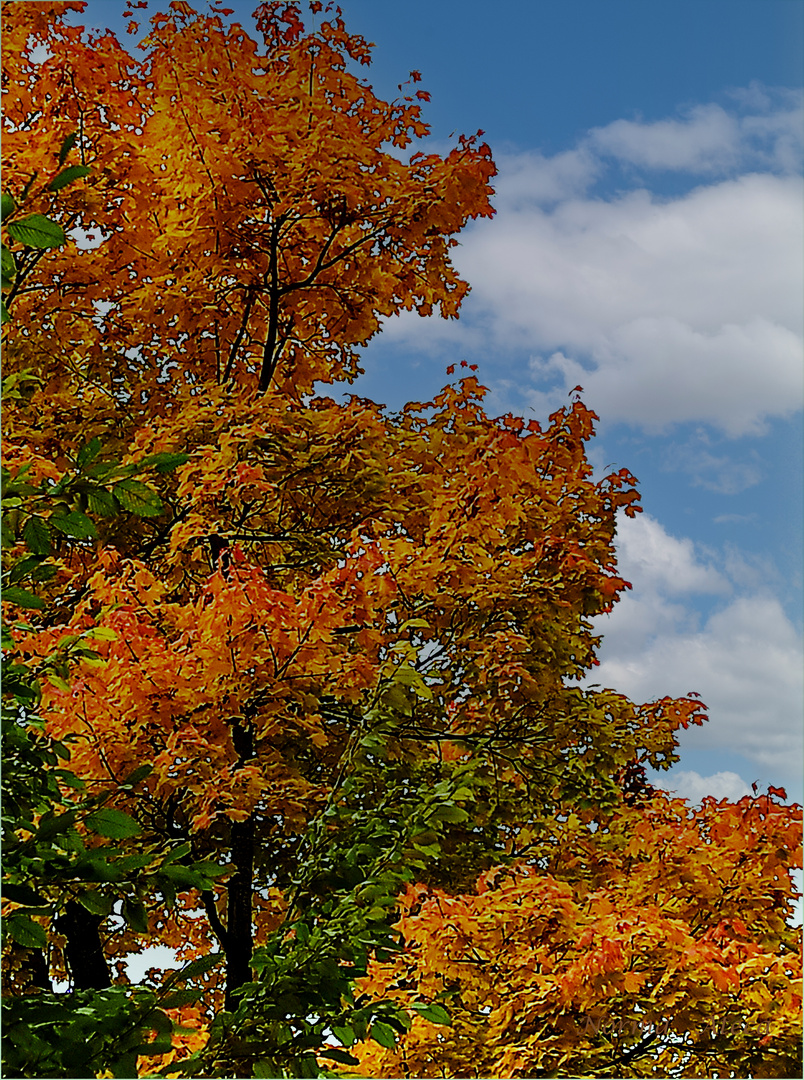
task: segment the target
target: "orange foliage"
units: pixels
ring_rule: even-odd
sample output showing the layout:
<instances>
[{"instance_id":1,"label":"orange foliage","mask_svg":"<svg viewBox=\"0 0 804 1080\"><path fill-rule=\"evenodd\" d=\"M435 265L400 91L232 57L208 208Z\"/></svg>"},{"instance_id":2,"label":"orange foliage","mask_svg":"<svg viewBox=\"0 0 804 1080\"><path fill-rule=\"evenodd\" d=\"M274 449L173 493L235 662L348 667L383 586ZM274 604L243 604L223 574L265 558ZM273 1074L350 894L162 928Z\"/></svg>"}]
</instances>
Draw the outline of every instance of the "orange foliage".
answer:
<instances>
[{"instance_id":1,"label":"orange foliage","mask_svg":"<svg viewBox=\"0 0 804 1080\"><path fill-rule=\"evenodd\" d=\"M449 1009L452 1023L448 1027L419 1017L394 1051L371 1041L359 1050L361 1076L531 1077L537 1075L646 1076L792 1076L800 1056L801 964L797 930L789 925L795 893L787 870L800 846L801 813L763 796L731 804L708 798L697 812L679 799L656 796L640 806L622 809L606 823L589 815L556 825L544 857L497 868L480 876L475 893L456 897L420 886L408 888L400 924L407 948L393 963L377 964L361 988L407 1004L438 999Z\"/></svg>"}]
</instances>

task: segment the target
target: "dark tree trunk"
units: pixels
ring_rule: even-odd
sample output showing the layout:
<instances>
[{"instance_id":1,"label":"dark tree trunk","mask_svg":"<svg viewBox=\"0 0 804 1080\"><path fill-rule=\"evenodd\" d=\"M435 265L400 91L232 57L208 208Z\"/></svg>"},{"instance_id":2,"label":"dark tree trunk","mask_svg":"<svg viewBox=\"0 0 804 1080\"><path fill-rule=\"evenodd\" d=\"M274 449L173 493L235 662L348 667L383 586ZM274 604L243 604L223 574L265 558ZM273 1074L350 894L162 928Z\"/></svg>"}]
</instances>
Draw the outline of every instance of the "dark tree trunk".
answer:
<instances>
[{"instance_id":1,"label":"dark tree trunk","mask_svg":"<svg viewBox=\"0 0 804 1080\"><path fill-rule=\"evenodd\" d=\"M226 938L227 973L226 978L225 1008L233 1012L237 1004L234 994L241 987L252 980L250 963L252 951L252 891L255 838L255 816L253 812L245 821L231 823L231 844L232 860L235 870L227 885L228 896ZM240 763L244 763L253 756L254 749L252 732L249 724L236 723L232 730L233 744Z\"/></svg>"},{"instance_id":2,"label":"dark tree trunk","mask_svg":"<svg viewBox=\"0 0 804 1080\"><path fill-rule=\"evenodd\" d=\"M245 821L232 824L232 860L237 870L228 883L228 914L226 934L227 967L225 1005L227 1010L233 1011L238 1005L233 993L252 978L250 964L252 949L252 885L254 853L255 823L253 814Z\"/></svg>"},{"instance_id":3,"label":"dark tree trunk","mask_svg":"<svg viewBox=\"0 0 804 1080\"><path fill-rule=\"evenodd\" d=\"M88 912L79 902L68 900L65 911L55 922L56 930L67 938L65 954L74 989L78 990L91 989L104 989L112 985L112 980L103 950L99 929L103 920L101 916Z\"/></svg>"},{"instance_id":4,"label":"dark tree trunk","mask_svg":"<svg viewBox=\"0 0 804 1080\"><path fill-rule=\"evenodd\" d=\"M258 387L259 393L265 393L270 385L277 364L277 348L279 324L279 298L278 261L278 242L279 224L275 223L272 228L269 253L269 272L271 279L269 294L269 313L267 337L263 349L263 357Z\"/></svg>"}]
</instances>

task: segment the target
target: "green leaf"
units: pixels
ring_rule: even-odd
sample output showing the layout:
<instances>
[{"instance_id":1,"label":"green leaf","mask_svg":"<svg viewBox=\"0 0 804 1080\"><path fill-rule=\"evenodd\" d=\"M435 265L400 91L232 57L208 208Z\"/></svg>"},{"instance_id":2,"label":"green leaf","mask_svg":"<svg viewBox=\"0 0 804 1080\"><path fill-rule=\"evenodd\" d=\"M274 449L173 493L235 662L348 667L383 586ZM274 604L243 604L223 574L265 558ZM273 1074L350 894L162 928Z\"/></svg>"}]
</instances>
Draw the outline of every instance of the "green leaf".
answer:
<instances>
[{"instance_id":1,"label":"green leaf","mask_svg":"<svg viewBox=\"0 0 804 1080\"><path fill-rule=\"evenodd\" d=\"M173 973L165 982L162 987L162 991L166 991L179 982L204 974L221 961L223 957L223 953L211 953L204 957L199 958L191 962L183 968L178 971Z\"/></svg>"},{"instance_id":2,"label":"green leaf","mask_svg":"<svg viewBox=\"0 0 804 1080\"><path fill-rule=\"evenodd\" d=\"M190 843L182 843L168 853L166 857L163 859L162 866L166 866L184 857L190 853L191 847Z\"/></svg>"},{"instance_id":3,"label":"green leaf","mask_svg":"<svg viewBox=\"0 0 804 1080\"><path fill-rule=\"evenodd\" d=\"M89 815L85 820L88 827L93 831L101 835L114 839L121 839L140 835L142 830L136 820L123 811L110 808L102 808Z\"/></svg>"},{"instance_id":4,"label":"green leaf","mask_svg":"<svg viewBox=\"0 0 804 1080\"><path fill-rule=\"evenodd\" d=\"M28 885L23 884L5 883L2 888L3 899L19 904L36 907L44 907L48 906L48 900L43 897Z\"/></svg>"},{"instance_id":5,"label":"green leaf","mask_svg":"<svg viewBox=\"0 0 804 1080\"><path fill-rule=\"evenodd\" d=\"M83 471L94 479L100 480L112 474L119 475L129 475L123 470L128 467L120 466L119 462L104 460L97 460L83 470Z\"/></svg>"},{"instance_id":6,"label":"green leaf","mask_svg":"<svg viewBox=\"0 0 804 1080\"><path fill-rule=\"evenodd\" d=\"M141 869L151 864L153 860L152 856L148 854L134 854L118 859L115 864L118 869L127 873L132 870Z\"/></svg>"},{"instance_id":7,"label":"green leaf","mask_svg":"<svg viewBox=\"0 0 804 1080\"><path fill-rule=\"evenodd\" d=\"M37 555L28 555L17 561L11 565L8 571L8 580L9 584L14 584L23 580L31 574L42 562L42 557Z\"/></svg>"},{"instance_id":8,"label":"green leaf","mask_svg":"<svg viewBox=\"0 0 804 1080\"><path fill-rule=\"evenodd\" d=\"M123 900L122 911L122 915L128 925L133 931L144 934L148 932L148 917L147 912L143 904L140 900L132 898L127 898Z\"/></svg>"},{"instance_id":9,"label":"green leaf","mask_svg":"<svg viewBox=\"0 0 804 1080\"><path fill-rule=\"evenodd\" d=\"M72 829L63 834L58 841L58 845L63 851L81 854L86 850L84 843L77 831Z\"/></svg>"},{"instance_id":10,"label":"green leaf","mask_svg":"<svg viewBox=\"0 0 804 1080\"><path fill-rule=\"evenodd\" d=\"M82 876L85 880L101 882L108 882L115 883L123 880L124 875L115 864L108 862L103 853L89 852L73 866L76 876Z\"/></svg>"},{"instance_id":11,"label":"green leaf","mask_svg":"<svg viewBox=\"0 0 804 1080\"><path fill-rule=\"evenodd\" d=\"M217 877L226 872L227 868L211 861L205 860L191 863L191 868L194 872L209 878Z\"/></svg>"},{"instance_id":12,"label":"green leaf","mask_svg":"<svg viewBox=\"0 0 804 1080\"><path fill-rule=\"evenodd\" d=\"M137 1074L137 1058L138 1054L136 1048L132 1049L128 1049L115 1060L110 1066L110 1070L113 1074L115 1080L129 1080Z\"/></svg>"},{"instance_id":13,"label":"green leaf","mask_svg":"<svg viewBox=\"0 0 804 1080\"><path fill-rule=\"evenodd\" d=\"M17 586L11 586L2 590L2 599L23 608L34 609L42 609L46 606L43 599Z\"/></svg>"},{"instance_id":14,"label":"green leaf","mask_svg":"<svg viewBox=\"0 0 804 1080\"><path fill-rule=\"evenodd\" d=\"M19 201L24 202L27 198L29 193L34 183L38 176L38 170L35 170L29 178L23 190L21 200Z\"/></svg>"},{"instance_id":15,"label":"green leaf","mask_svg":"<svg viewBox=\"0 0 804 1080\"><path fill-rule=\"evenodd\" d=\"M352 1065L359 1064L359 1059L345 1050L340 1048L332 1047L328 1047L319 1051L319 1056L329 1058L343 1064Z\"/></svg>"},{"instance_id":16,"label":"green leaf","mask_svg":"<svg viewBox=\"0 0 804 1080\"><path fill-rule=\"evenodd\" d=\"M190 888L204 889L207 884L205 878L201 875L188 867L182 866L171 865L162 868L159 873L165 876L172 882L179 886Z\"/></svg>"},{"instance_id":17,"label":"green leaf","mask_svg":"<svg viewBox=\"0 0 804 1080\"><path fill-rule=\"evenodd\" d=\"M38 555L49 555L51 551L50 529L46 520L38 515L33 515L26 520L22 533L24 541L31 552Z\"/></svg>"},{"instance_id":18,"label":"green leaf","mask_svg":"<svg viewBox=\"0 0 804 1080\"><path fill-rule=\"evenodd\" d=\"M77 139L77 132L72 132L67 135L63 141L58 156L59 167L63 165L70 151L73 147Z\"/></svg>"},{"instance_id":19,"label":"green leaf","mask_svg":"<svg viewBox=\"0 0 804 1080\"><path fill-rule=\"evenodd\" d=\"M97 640L108 641L114 641L118 639L118 635L112 628L103 626L95 626L86 631L86 636L91 637ZM146 768L151 772L152 766L142 766L138 768ZM147 773L142 774L147 776ZM126 782L131 782L127 780Z\"/></svg>"},{"instance_id":20,"label":"green leaf","mask_svg":"<svg viewBox=\"0 0 804 1080\"><path fill-rule=\"evenodd\" d=\"M277 1069L275 1063L270 1059L266 1058L258 1061L252 1066L252 1070L253 1076L259 1080L268 1080L275 1077Z\"/></svg>"},{"instance_id":21,"label":"green leaf","mask_svg":"<svg viewBox=\"0 0 804 1080\"><path fill-rule=\"evenodd\" d=\"M86 786L84 782L68 770L57 768L52 771L62 784L79 791L84 790Z\"/></svg>"},{"instance_id":22,"label":"green leaf","mask_svg":"<svg viewBox=\"0 0 804 1080\"><path fill-rule=\"evenodd\" d=\"M393 1050L396 1045L396 1034L393 1028L386 1023L377 1020L373 1020L369 1030L369 1037L387 1049Z\"/></svg>"},{"instance_id":23,"label":"green leaf","mask_svg":"<svg viewBox=\"0 0 804 1080\"><path fill-rule=\"evenodd\" d=\"M13 255L3 242L2 247L2 262L1 266L3 279L12 278L16 275L16 263ZM7 284L4 279L4 284Z\"/></svg>"},{"instance_id":24,"label":"green leaf","mask_svg":"<svg viewBox=\"0 0 804 1080\"><path fill-rule=\"evenodd\" d=\"M74 510L67 512L54 511L49 518L49 523L60 532L78 539L97 539L97 531L93 522L84 514L79 511Z\"/></svg>"},{"instance_id":25,"label":"green leaf","mask_svg":"<svg viewBox=\"0 0 804 1080\"><path fill-rule=\"evenodd\" d=\"M120 505L114 495L110 492L103 488L89 488L85 490L88 507L91 512L106 517L110 517L115 515L119 512Z\"/></svg>"},{"instance_id":26,"label":"green leaf","mask_svg":"<svg viewBox=\"0 0 804 1080\"><path fill-rule=\"evenodd\" d=\"M28 917L11 914L4 921L5 929L12 939L23 947L43 949L47 947L47 934L43 927Z\"/></svg>"},{"instance_id":27,"label":"green leaf","mask_svg":"<svg viewBox=\"0 0 804 1080\"><path fill-rule=\"evenodd\" d=\"M36 581L48 581L57 571L57 566L43 562L44 556L38 555L32 555L24 558L13 564L9 571L9 585L18 583L27 578Z\"/></svg>"},{"instance_id":28,"label":"green leaf","mask_svg":"<svg viewBox=\"0 0 804 1080\"><path fill-rule=\"evenodd\" d=\"M441 848L438 843L428 844L419 844L414 841L413 846L414 848L428 859L436 859L441 853Z\"/></svg>"},{"instance_id":29,"label":"green leaf","mask_svg":"<svg viewBox=\"0 0 804 1080\"><path fill-rule=\"evenodd\" d=\"M92 170L85 166L78 165L68 167L59 173L55 178L51 180L47 186L48 190L54 192L60 190L74 181L91 174Z\"/></svg>"},{"instance_id":30,"label":"green leaf","mask_svg":"<svg viewBox=\"0 0 804 1080\"><path fill-rule=\"evenodd\" d=\"M161 1006L165 1009L176 1009L188 1004L192 1004L196 1002L201 995L201 991L194 989L181 989L170 993L160 999Z\"/></svg>"},{"instance_id":31,"label":"green leaf","mask_svg":"<svg viewBox=\"0 0 804 1080\"><path fill-rule=\"evenodd\" d=\"M357 1037L353 1028L349 1025L340 1026L336 1025L332 1029L333 1035L345 1046L352 1046L357 1041Z\"/></svg>"},{"instance_id":32,"label":"green leaf","mask_svg":"<svg viewBox=\"0 0 804 1080\"><path fill-rule=\"evenodd\" d=\"M465 821L469 818L467 812L460 807L449 804L443 804L435 807L427 816L427 822L434 821L452 823L460 823Z\"/></svg>"},{"instance_id":33,"label":"green leaf","mask_svg":"<svg viewBox=\"0 0 804 1080\"><path fill-rule=\"evenodd\" d=\"M173 1048L171 1040L163 1038L150 1043L140 1043L133 1048L136 1052L138 1056L149 1056L162 1055L170 1052Z\"/></svg>"},{"instance_id":34,"label":"green leaf","mask_svg":"<svg viewBox=\"0 0 804 1080\"><path fill-rule=\"evenodd\" d=\"M134 786L153 772L153 765L148 762L137 767L128 774L122 782L123 786ZM108 630L108 634L115 635L107 640L114 640L117 636L112 630ZM98 631L107 629L102 627L93 628ZM102 637L99 633L93 636ZM103 639L107 639L104 634Z\"/></svg>"},{"instance_id":35,"label":"green leaf","mask_svg":"<svg viewBox=\"0 0 804 1080\"><path fill-rule=\"evenodd\" d=\"M66 242L66 237L61 226L40 214L32 214L8 224L8 233L14 239L30 247L45 248L57 247Z\"/></svg>"},{"instance_id":36,"label":"green leaf","mask_svg":"<svg viewBox=\"0 0 804 1080\"><path fill-rule=\"evenodd\" d=\"M1 219L4 220L16 211L16 205L15 201L11 195L4 192L0 198Z\"/></svg>"},{"instance_id":37,"label":"green leaf","mask_svg":"<svg viewBox=\"0 0 804 1080\"><path fill-rule=\"evenodd\" d=\"M34 838L37 841L47 840L71 828L76 818L76 811L72 810L58 815L49 810L41 819Z\"/></svg>"},{"instance_id":38,"label":"green leaf","mask_svg":"<svg viewBox=\"0 0 804 1080\"><path fill-rule=\"evenodd\" d=\"M113 901L112 897L103 895L95 890L85 890L78 898L79 903L87 910L97 915L107 916L111 913L113 906Z\"/></svg>"},{"instance_id":39,"label":"green leaf","mask_svg":"<svg viewBox=\"0 0 804 1080\"><path fill-rule=\"evenodd\" d=\"M161 513L163 509L163 505L157 493L146 485L136 480L130 479L123 479L113 486L114 494L124 509L141 516L155 516Z\"/></svg>"},{"instance_id":40,"label":"green leaf","mask_svg":"<svg viewBox=\"0 0 804 1080\"><path fill-rule=\"evenodd\" d=\"M100 439L96 436L80 448L76 457L76 463L80 469L95 458L100 451L102 445Z\"/></svg>"},{"instance_id":41,"label":"green leaf","mask_svg":"<svg viewBox=\"0 0 804 1080\"><path fill-rule=\"evenodd\" d=\"M413 1003L412 1007L422 1018L436 1024L451 1025L451 1017L445 1008L439 1004L422 1005Z\"/></svg>"},{"instance_id":42,"label":"green leaf","mask_svg":"<svg viewBox=\"0 0 804 1080\"><path fill-rule=\"evenodd\" d=\"M171 471L189 461L189 455L185 453L160 453L145 458L140 464L143 467L154 467L158 473L163 474Z\"/></svg>"}]
</instances>

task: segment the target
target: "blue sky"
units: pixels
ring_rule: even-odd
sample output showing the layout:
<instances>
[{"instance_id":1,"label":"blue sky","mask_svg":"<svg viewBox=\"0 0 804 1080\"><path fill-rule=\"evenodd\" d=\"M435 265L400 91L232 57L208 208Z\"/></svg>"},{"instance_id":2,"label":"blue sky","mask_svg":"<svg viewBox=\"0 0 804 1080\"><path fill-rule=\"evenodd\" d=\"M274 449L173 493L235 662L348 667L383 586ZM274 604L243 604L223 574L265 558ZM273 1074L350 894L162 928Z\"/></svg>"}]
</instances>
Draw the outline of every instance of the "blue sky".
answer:
<instances>
[{"instance_id":1,"label":"blue sky","mask_svg":"<svg viewBox=\"0 0 804 1080\"><path fill-rule=\"evenodd\" d=\"M682 761L662 783L689 797L743 795L753 783L782 785L799 801L802 795L802 108L804 5L797 0L509 0L490 5L473 0L341 0L347 28L377 43L368 76L379 94L391 98L412 69L420 70L433 102L425 108L433 149L446 150L457 135L482 128L498 163L496 218L467 227L454 259L473 287L458 323L407 316L391 320L367 349L359 392L392 406L429 396L445 382L445 366L463 359L478 364L494 410L544 419L578 382L602 421L590 454L597 468L627 466L639 478L645 514L622 524L618 539L621 570L635 588L598 628L605 636L595 680L642 700L696 690L710 707L710 723L684 736ZM122 2L92 0L83 21L122 30ZM226 0L247 29L252 4Z\"/></svg>"}]
</instances>

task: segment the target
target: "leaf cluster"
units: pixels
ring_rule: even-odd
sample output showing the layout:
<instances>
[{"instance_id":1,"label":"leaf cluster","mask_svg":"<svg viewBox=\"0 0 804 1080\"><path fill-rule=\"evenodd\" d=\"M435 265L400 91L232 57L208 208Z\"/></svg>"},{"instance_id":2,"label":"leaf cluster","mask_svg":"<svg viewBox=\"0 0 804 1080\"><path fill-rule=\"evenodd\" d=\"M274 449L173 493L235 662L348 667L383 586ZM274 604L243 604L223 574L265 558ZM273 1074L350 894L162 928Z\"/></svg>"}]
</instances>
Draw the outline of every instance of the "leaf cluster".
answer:
<instances>
[{"instance_id":1,"label":"leaf cluster","mask_svg":"<svg viewBox=\"0 0 804 1080\"><path fill-rule=\"evenodd\" d=\"M164 1056L173 1049L172 1037L178 1026L169 1011L198 999L201 991L176 989L179 985L205 973L221 959L213 954L182 968L165 980L159 989L113 987L99 991L77 991L70 995L43 993L33 998L13 998L5 1003L4 1016L5 1062L9 1077L85 1077L103 1072L114 1077L129 1078L137 1075L139 1059Z\"/></svg>"},{"instance_id":2,"label":"leaf cluster","mask_svg":"<svg viewBox=\"0 0 804 1080\"><path fill-rule=\"evenodd\" d=\"M0 320L3 324L11 321L9 310L11 303L46 250L63 246L67 239L64 229L57 221L40 213L29 213L21 217L18 212L31 193L38 175L36 170L28 179L17 200L8 192L3 192L0 198L0 218L5 234L2 241L2 292L8 296L3 299ZM76 142L77 132L72 132L65 137L58 152L59 171L44 185L46 193L56 193L77 181L91 175L92 170L84 164L61 168Z\"/></svg>"}]
</instances>

